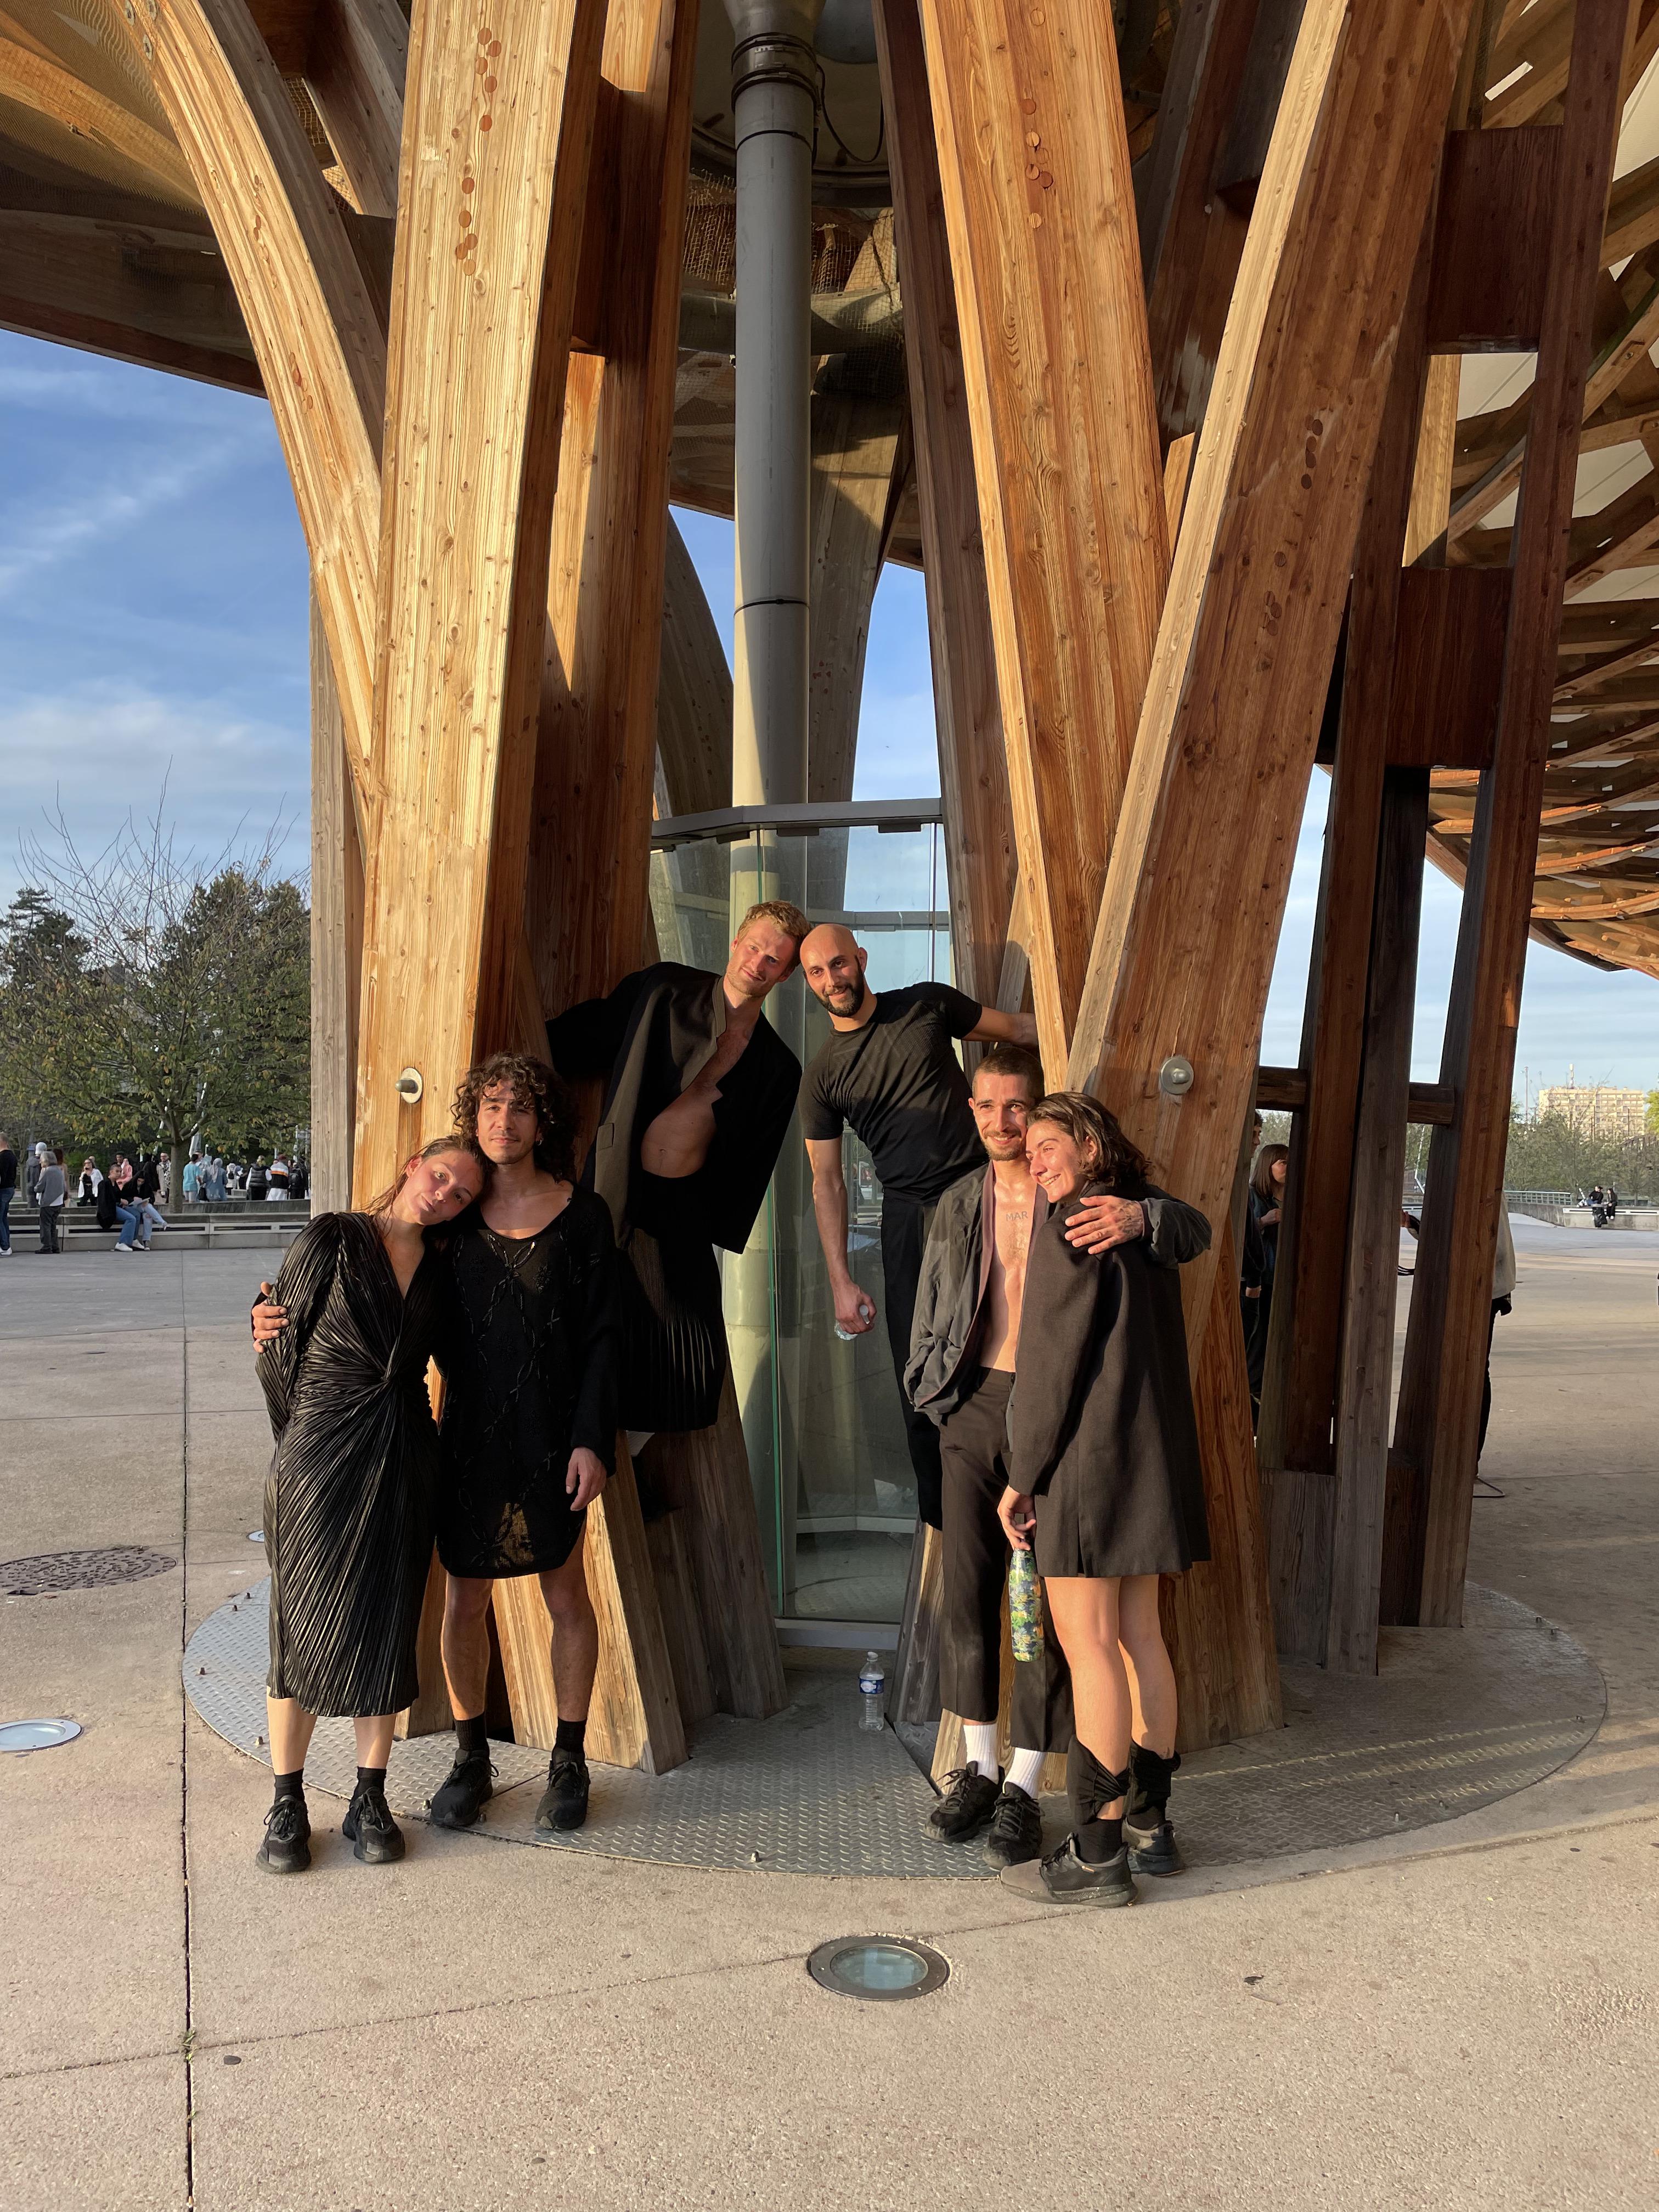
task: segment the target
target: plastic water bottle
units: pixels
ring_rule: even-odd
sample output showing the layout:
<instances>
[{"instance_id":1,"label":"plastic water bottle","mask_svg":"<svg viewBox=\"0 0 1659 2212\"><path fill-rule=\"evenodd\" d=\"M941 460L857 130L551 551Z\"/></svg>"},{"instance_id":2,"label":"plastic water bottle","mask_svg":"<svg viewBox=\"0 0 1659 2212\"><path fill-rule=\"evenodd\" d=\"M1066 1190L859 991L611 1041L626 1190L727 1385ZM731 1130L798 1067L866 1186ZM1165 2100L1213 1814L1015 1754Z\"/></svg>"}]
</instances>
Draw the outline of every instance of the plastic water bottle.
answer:
<instances>
[{"instance_id":1,"label":"plastic water bottle","mask_svg":"<svg viewBox=\"0 0 1659 2212\"><path fill-rule=\"evenodd\" d=\"M1011 1644L1015 1660L1024 1662L1042 1657L1043 1643L1040 1583L1032 1552L1012 1550L1008 1573L1008 1594Z\"/></svg>"},{"instance_id":2,"label":"plastic water bottle","mask_svg":"<svg viewBox=\"0 0 1659 2212\"><path fill-rule=\"evenodd\" d=\"M842 1342L854 1342L858 1340L858 1333L848 1330L837 1320L835 1325L835 1334ZM873 1316L874 1307L867 1301L860 1300L859 1309L860 1316L867 1327Z\"/></svg>"},{"instance_id":3,"label":"plastic water bottle","mask_svg":"<svg viewBox=\"0 0 1659 2212\"><path fill-rule=\"evenodd\" d=\"M884 1726L884 1671L879 1654L874 1650L868 1650L860 1670L859 1683L861 1697L860 1729L878 1732Z\"/></svg>"}]
</instances>

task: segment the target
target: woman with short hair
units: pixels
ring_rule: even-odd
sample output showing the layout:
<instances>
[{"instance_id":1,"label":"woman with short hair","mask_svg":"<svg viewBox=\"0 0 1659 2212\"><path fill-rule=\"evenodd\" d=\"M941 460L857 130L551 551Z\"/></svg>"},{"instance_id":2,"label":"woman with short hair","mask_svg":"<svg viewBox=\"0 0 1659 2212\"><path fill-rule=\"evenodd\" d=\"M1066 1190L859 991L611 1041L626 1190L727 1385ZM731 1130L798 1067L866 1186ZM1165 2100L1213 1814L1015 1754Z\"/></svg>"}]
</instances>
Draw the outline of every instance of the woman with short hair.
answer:
<instances>
[{"instance_id":1,"label":"woman with short hair","mask_svg":"<svg viewBox=\"0 0 1659 2212\"><path fill-rule=\"evenodd\" d=\"M256 1861L272 1873L300 1873L311 1863L302 1769L317 1715L351 1716L358 1749L357 1786L342 1827L360 1860L378 1865L402 1857L404 1840L386 1804L384 1783L396 1715L417 1695L416 1637L434 1543L439 1444L426 1385L427 1366L445 1322L447 1274L432 1248L446 1226L481 1194L487 1170L474 1145L450 1134L410 1158L398 1181L364 1212L325 1213L309 1224L289 1249L273 1291L290 1325L258 1351L258 1367L276 1443L264 1492L264 1528L270 1577L268 1714L275 1796Z\"/></svg>"},{"instance_id":2,"label":"woman with short hair","mask_svg":"<svg viewBox=\"0 0 1659 2212\"><path fill-rule=\"evenodd\" d=\"M1179 1277L1133 1240L1095 1255L1066 1242L1066 1229L1084 1198L1103 1192L1132 1200L1156 1195L1144 1159L1097 1100L1063 1091L1043 1097L1028 1117L1026 1156L1050 1210L1030 1242L1011 1421L1010 1480L999 1510L1012 1546L1034 1553L1053 1624L1073 1675L1076 1729L1067 1768L1073 1832L1048 1857L1003 1870L1002 1881L1041 1901L1120 1905L1135 1901L1134 1872L1171 1875L1181 1868L1166 1814L1171 1777L1177 1765L1176 1680L1159 1624L1158 1580L1209 1556L1202 1474L1190 1387Z\"/></svg>"}]
</instances>

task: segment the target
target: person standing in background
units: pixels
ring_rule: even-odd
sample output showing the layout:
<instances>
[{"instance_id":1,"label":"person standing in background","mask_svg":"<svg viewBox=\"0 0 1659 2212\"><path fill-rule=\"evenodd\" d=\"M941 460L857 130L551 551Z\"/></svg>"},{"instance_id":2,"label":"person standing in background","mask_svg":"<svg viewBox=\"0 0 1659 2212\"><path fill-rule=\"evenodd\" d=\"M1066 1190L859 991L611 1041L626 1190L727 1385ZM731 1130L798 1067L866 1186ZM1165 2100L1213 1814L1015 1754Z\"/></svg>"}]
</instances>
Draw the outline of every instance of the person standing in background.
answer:
<instances>
[{"instance_id":1,"label":"person standing in background","mask_svg":"<svg viewBox=\"0 0 1659 2212\"><path fill-rule=\"evenodd\" d=\"M4 1132L0 1132L0 1256L10 1256L11 1249L9 1215L10 1206L15 1197L17 1182L17 1156Z\"/></svg>"},{"instance_id":2,"label":"person standing in background","mask_svg":"<svg viewBox=\"0 0 1659 2212\"><path fill-rule=\"evenodd\" d=\"M26 1174L26 1205L35 1205L39 1181L47 1158L47 1149L44 1142L37 1142L28 1153Z\"/></svg>"},{"instance_id":3,"label":"person standing in background","mask_svg":"<svg viewBox=\"0 0 1659 2212\"><path fill-rule=\"evenodd\" d=\"M1288 1168L1289 1147L1281 1142L1261 1146L1252 1166L1242 1279L1246 1292L1255 1286L1254 1320L1246 1340L1247 1368L1254 1422L1258 1421L1271 1315L1278 1240Z\"/></svg>"},{"instance_id":4,"label":"person standing in background","mask_svg":"<svg viewBox=\"0 0 1659 2212\"><path fill-rule=\"evenodd\" d=\"M58 1226L67 1198L67 1184L62 1164L62 1150L48 1156L41 1170L36 1189L36 1203L39 1209L40 1248L42 1253L57 1254L61 1249L58 1240Z\"/></svg>"}]
</instances>

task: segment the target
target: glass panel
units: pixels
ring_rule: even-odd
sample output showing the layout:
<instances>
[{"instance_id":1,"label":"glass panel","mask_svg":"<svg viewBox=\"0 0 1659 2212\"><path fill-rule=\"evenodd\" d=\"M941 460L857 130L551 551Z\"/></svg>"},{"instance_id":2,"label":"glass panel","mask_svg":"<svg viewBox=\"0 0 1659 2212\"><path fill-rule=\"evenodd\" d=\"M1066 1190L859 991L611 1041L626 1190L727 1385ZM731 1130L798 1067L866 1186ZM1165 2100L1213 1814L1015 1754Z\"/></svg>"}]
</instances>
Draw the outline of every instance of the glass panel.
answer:
<instances>
[{"instance_id":1,"label":"glass panel","mask_svg":"<svg viewBox=\"0 0 1659 2212\"><path fill-rule=\"evenodd\" d=\"M812 1208L811 1178L797 1125L792 1125L763 1214L744 1254L722 1255L724 1303L732 1362L775 1608L782 1617L896 1622L902 1609L917 1504L886 1328L880 1255L881 1192L867 1152L849 1133L843 1138L852 1273L878 1308L875 1328L854 1341L838 1340ZM930 824L896 833L865 827L785 836L767 830L725 844L703 840L653 855L652 891L661 956L719 970L737 920L760 896L790 897L816 921L844 921L868 949L868 981L878 991L923 980L951 980L942 830ZM830 1031L829 1017L795 975L772 994L766 1012L805 1066Z\"/></svg>"}]
</instances>

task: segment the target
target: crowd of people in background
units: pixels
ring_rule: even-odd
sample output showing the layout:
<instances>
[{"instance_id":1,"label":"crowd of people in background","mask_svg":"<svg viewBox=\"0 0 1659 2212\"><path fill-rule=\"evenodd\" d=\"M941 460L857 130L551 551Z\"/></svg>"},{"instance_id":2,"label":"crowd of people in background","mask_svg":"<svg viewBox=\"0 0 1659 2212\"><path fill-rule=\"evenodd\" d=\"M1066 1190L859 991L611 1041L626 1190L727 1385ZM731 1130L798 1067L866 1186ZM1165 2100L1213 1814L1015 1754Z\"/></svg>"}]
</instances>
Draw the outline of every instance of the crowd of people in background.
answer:
<instances>
[{"instance_id":1,"label":"crowd of people in background","mask_svg":"<svg viewBox=\"0 0 1659 2212\"><path fill-rule=\"evenodd\" d=\"M64 1222L69 1207L94 1215L98 1229L117 1233L116 1251L149 1250L153 1237L169 1226L164 1209L173 1205L172 1158L163 1148L117 1149L102 1162L88 1152L71 1169L64 1146L39 1141L24 1144L21 1156L9 1137L0 1131L0 1258L11 1256L10 1211L16 1201L36 1210L40 1250L46 1255L64 1250ZM269 1160L261 1150L244 1162L205 1146L192 1149L184 1169L179 1203L187 1206L261 1202L303 1202L309 1195L308 1173L304 1156L277 1150Z\"/></svg>"}]
</instances>

